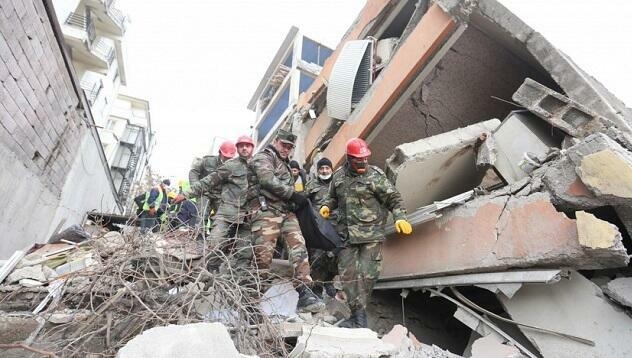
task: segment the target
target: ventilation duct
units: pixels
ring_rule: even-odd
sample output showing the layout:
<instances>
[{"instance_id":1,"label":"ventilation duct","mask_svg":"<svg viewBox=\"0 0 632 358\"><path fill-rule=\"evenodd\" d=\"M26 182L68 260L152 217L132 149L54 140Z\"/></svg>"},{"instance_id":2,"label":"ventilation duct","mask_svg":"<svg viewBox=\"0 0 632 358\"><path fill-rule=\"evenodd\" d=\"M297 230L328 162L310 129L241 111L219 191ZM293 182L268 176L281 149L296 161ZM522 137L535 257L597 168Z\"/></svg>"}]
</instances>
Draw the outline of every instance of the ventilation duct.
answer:
<instances>
[{"instance_id":1,"label":"ventilation duct","mask_svg":"<svg viewBox=\"0 0 632 358\"><path fill-rule=\"evenodd\" d=\"M332 69L327 90L327 103L328 113L331 118L342 120L348 119L354 107L365 95L372 83L373 71L373 41L369 40L357 40L346 42Z\"/></svg>"}]
</instances>

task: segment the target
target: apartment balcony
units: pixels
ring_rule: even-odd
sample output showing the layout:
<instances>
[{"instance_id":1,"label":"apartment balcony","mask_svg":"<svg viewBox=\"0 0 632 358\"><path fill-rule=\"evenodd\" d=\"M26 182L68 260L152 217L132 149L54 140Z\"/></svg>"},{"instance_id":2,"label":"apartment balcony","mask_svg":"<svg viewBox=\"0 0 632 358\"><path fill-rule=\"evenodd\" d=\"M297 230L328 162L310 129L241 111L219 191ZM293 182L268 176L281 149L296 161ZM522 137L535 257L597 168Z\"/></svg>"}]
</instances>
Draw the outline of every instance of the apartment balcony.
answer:
<instances>
[{"instance_id":1,"label":"apartment balcony","mask_svg":"<svg viewBox=\"0 0 632 358\"><path fill-rule=\"evenodd\" d=\"M100 21L97 25L100 31L111 33L117 36L123 36L126 30L127 18L123 12L116 6L116 0L88 0L86 5L90 5L93 10L97 15Z\"/></svg>"},{"instance_id":2,"label":"apartment balcony","mask_svg":"<svg viewBox=\"0 0 632 358\"><path fill-rule=\"evenodd\" d=\"M97 36L95 24L93 20L93 16L88 13L85 15L77 13L70 13L64 24L63 28L64 37L71 50L71 56L74 61L81 62L100 69L106 70L111 66L113 61L116 57L115 43L111 40L101 36Z\"/></svg>"},{"instance_id":3,"label":"apartment balcony","mask_svg":"<svg viewBox=\"0 0 632 358\"><path fill-rule=\"evenodd\" d=\"M104 87L102 79L85 78L88 76L84 76L80 83L81 88L84 90L87 99L91 107L94 105L99 95Z\"/></svg>"}]
</instances>

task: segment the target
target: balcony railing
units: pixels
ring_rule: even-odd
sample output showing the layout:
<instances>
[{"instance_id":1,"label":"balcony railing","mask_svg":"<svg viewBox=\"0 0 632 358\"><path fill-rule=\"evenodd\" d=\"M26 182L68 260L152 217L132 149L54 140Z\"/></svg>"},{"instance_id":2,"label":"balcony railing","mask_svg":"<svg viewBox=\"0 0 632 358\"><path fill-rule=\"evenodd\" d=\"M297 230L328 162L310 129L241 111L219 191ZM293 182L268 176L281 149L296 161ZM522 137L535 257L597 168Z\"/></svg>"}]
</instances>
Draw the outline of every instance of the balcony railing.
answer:
<instances>
[{"instance_id":1,"label":"balcony railing","mask_svg":"<svg viewBox=\"0 0 632 358\"><path fill-rule=\"evenodd\" d=\"M91 51L99 57L108 63L108 65L111 65L116 55L115 48L112 44L107 42L104 38L100 37L91 45Z\"/></svg>"},{"instance_id":2,"label":"balcony railing","mask_svg":"<svg viewBox=\"0 0 632 358\"><path fill-rule=\"evenodd\" d=\"M87 16L79 13L71 12L67 18L65 22L67 24L85 30L87 34L88 42L88 47L92 44L96 38L96 30L95 25L91 18L89 14Z\"/></svg>"},{"instance_id":3,"label":"balcony railing","mask_svg":"<svg viewBox=\"0 0 632 358\"><path fill-rule=\"evenodd\" d=\"M124 14L121 10L117 8L115 4L115 0L104 0L105 9L107 13L110 17L124 33L125 31L125 18L126 18Z\"/></svg>"},{"instance_id":4,"label":"balcony railing","mask_svg":"<svg viewBox=\"0 0 632 358\"><path fill-rule=\"evenodd\" d=\"M90 105L93 106L100 92L103 88L103 84L102 80L94 81L82 80L80 84L81 88L83 89L86 95L87 100L88 100Z\"/></svg>"}]
</instances>

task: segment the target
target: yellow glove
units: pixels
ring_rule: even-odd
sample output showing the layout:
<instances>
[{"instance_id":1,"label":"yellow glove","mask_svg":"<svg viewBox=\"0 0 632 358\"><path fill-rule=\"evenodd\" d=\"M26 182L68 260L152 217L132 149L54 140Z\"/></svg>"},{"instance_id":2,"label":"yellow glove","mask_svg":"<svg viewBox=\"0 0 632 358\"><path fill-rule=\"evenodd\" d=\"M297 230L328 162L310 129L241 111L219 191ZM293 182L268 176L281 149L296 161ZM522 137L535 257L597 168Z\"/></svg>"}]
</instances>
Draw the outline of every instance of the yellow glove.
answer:
<instances>
[{"instance_id":1,"label":"yellow glove","mask_svg":"<svg viewBox=\"0 0 632 358\"><path fill-rule=\"evenodd\" d=\"M395 221L395 226L397 233L402 233L407 235L412 233L412 227L410 223L406 220L402 219Z\"/></svg>"},{"instance_id":2,"label":"yellow glove","mask_svg":"<svg viewBox=\"0 0 632 358\"><path fill-rule=\"evenodd\" d=\"M324 218L328 218L330 215L330 209L326 206L322 206L319 211L320 215Z\"/></svg>"}]
</instances>

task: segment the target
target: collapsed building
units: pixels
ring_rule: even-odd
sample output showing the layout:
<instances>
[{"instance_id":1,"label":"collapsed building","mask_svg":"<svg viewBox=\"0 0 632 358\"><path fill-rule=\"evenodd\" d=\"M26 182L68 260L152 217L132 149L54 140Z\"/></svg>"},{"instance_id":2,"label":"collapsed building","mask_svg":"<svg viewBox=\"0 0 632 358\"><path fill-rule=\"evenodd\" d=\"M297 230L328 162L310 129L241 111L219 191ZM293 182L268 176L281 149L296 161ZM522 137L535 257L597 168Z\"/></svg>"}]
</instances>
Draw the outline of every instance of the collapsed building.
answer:
<instances>
[{"instance_id":1,"label":"collapsed building","mask_svg":"<svg viewBox=\"0 0 632 358\"><path fill-rule=\"evenodd\" d=\"M344 161L345 142L352 137L363 137L371 146L373 164L383 168L400 191L414 226L413 238L390 237L383 247L383 270L377 289L421 290L453 299L456 295L432 290L436 287L468 286L467 292L519 322L590 338L592 345L519 327L525 356L628 356L632 347L624 338L631 333L630 317L618 306L613 305L591 278L604 288L612 277L629 276L632 184L632 111L546 39L496 1L372 1L368 2L341 42L281 127L293 130L300 138L296 153L308 168L324 155L339 165ZM466 301L456 300L454 316L481 336L489 334L483 318L464 312ZM479 292L473 286L485 287L495 298ZM497 335L498 341L507 342L508 338Z\"/></svg>"}]
</instances>

